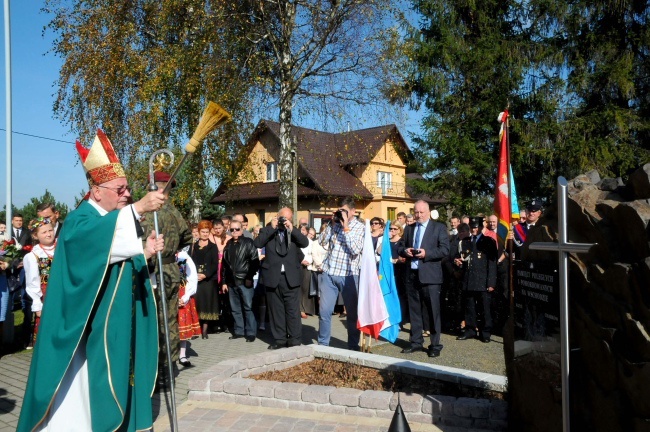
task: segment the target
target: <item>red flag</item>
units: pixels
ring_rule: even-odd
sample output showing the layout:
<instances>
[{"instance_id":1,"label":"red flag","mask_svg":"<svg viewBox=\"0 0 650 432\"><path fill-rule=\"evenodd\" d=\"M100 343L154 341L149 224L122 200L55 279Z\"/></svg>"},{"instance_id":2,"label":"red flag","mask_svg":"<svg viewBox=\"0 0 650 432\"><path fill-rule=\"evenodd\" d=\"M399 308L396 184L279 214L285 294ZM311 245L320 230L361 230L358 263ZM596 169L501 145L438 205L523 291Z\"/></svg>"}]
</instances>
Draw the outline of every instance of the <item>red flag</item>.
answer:
<instances>
[{"instance_id":1,"label":"red flag","mask_svg":"<svg viewBox=\"0 0 650 432\"><path fill-rule=\"evenodd\" d=\"M508 112L507 110L499 114L498 121L502 122L499 136L500 140L500 153L496 183L496 188L494 202L494 209L499 221L497 229L497 235L499 244L504 245L511 225L511 206L509 190L509 186L515 183L511 180L509 183L509 167L507 125Z\"/></svg>"}]
</instances>

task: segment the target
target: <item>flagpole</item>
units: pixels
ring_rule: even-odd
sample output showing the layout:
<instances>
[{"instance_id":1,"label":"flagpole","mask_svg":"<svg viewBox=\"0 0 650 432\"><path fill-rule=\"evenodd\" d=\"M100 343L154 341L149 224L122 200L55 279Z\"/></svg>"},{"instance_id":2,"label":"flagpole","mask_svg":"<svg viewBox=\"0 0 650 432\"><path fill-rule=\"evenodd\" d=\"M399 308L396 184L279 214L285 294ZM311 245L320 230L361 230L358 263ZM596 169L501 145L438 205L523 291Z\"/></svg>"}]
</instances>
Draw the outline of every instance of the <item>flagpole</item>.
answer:
<instances>
[{"instance_id":1,"label":"flagpole","mask_svg":"<svg viewBox=\"0 0 650 432\"><path fill-rule=\"evenodd\" d=\"M508 111L509 107L509 102L506 109L507 114L505 123L506 145L506 176L508 195L508 231L512 232L512 185L510 175L511 170L510 157L509 121L510 116ZM513 318L514 310L514 278L513 271L514 267L513 244L513 239L507 240L509 265L509 298L510 314ZM514 319L512 321L514 324Z\"/></svg>"},{"instance_id":2,"label":"flagpole","mask_svg":"<svg viewBox=\"0 0 650 432\"><path fill-rule=\"evenodd\" d=\"M12 202L12 172L11 168L12 162L12 109L11 64L11 43L10 20L10 0L4 0L5 52L5 75L6 97L5 101L6 119L6 208L6 227L5 238L11 239Z\"/></svg>"}]
</instances>

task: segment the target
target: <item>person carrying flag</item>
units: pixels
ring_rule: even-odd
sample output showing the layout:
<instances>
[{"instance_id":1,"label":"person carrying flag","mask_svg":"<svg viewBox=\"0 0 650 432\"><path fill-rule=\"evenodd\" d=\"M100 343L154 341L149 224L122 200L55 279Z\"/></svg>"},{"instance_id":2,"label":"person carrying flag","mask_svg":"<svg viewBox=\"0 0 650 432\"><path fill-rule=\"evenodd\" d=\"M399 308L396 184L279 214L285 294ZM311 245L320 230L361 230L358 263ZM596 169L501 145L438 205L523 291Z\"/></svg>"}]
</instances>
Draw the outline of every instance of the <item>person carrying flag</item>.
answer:
<instances>
[{"instance_id":1,"label":"person carrying flag","mask_svg":"<svg viewBox=\"0 0 650 432\"><path fill-rule=\"evenodd\" d=\"M535 226L542 214L542 207L540 199L535 199L526 204L526 218L524 222L521 222L515 225L513 231L513 238L515 250L514 253L516 259L521 260L522 256L523 247L530 229Z\"/></svg>"}]
</instances>

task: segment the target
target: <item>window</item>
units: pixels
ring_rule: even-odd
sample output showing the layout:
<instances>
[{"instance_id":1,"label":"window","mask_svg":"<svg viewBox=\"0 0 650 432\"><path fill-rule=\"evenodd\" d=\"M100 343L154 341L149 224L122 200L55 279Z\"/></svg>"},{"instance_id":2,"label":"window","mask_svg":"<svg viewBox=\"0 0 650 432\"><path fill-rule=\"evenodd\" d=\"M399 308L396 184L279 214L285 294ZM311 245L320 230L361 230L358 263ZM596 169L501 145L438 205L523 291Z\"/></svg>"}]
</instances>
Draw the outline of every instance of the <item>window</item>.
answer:
<instances>
[{"instance_id":1,"label":"window","mask_svg":"<svg viewBox=\"0 0 650 432\"><path fill-rule=\"evenodd\" d=\"M387 195L388 190L392 188L392 173L388 172L377 171L377 181L378 187L380 187L382 191L382 195Z\"/></svg>"},{"instance_id":2,"label":"window","mask_svg":"<svg viewBox=\"0 0 650 432\"><path fill-rule=\"evenodd\" d=\"M393 207L389 207L387 210L387 220L394 221L396 218L396 208Z\"/></svg>"},{"instance_id":3,"label":"window","mask_svg":"<svg viewBox=\"0 0 650 432\"><path fill-rule=\"evenodd\" d=\"M266 181L269 182L274 182L278 180L277 177L277 162L270 162L266 164L267 171L266 172Z\"/></svg>"}]
</instances>

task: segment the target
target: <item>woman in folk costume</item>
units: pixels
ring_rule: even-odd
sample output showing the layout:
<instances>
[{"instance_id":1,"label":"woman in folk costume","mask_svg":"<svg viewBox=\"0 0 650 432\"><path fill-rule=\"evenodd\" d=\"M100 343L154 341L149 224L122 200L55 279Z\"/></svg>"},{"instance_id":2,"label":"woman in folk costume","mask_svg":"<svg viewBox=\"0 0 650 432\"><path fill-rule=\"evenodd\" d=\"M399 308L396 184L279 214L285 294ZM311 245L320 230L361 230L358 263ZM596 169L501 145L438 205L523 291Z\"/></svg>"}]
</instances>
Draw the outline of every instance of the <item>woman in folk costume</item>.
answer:
<instances>
[{"instance_id":1,"label":"woman in folk costume","mask_svg":"<svg viewBox=\"0 0 650 432\"><path fill-rule=\"evenodd\" d=\"M23 260L23 266L25 270L26 293L31 297L32 301L31 309L35 317L33 333L32 339L28 345L28 349L33 348L33 345L36 341L40 325L40 318L47 287L51 265L55 247L55 235L53 226L49 218L38 218L31 221L29 225L35 245L30 253L26 254Z\"/></svg>"},{"instance_id":2,"label":"woman in folk costume","mask_svg":"<svg viewBox=\"0 0 650 432\"><path fill-rule=\"evenodd\" d=\"M178 319L180 344L180 354L179 363L185 367L193 366L187 357L186 351L187 341L201 336L201 329L195 302L193 297L196 292L198 282L196 266L186 251L181 251L176 254L177 262L179 266L181 275L181 282L178 295L179 299Z\"/></svg>"},{"instance_id":3,"label":"woman in folk costume","mask_svg":"<svg viewBox=\"0 0 650 432\"><path fill-rule=\"evenodd\" d=\"M69 214L57 240L56 258L52 262L47 290L47 300L43 306L38 339L35 347L17 431L123 431L150 430L153 424L151 399L157 372L158 344L156 307L148 276L146 258L163 248L162 235L157 240L153 231L147 238L144 248L139 220L143 214L160 209L165 200L163 192L150 192L132 205L129 186L122 166L105 134L99 129L91 148L87 149L76 143L90 188L85 200Z\"/></svg>"}]
</instances>

